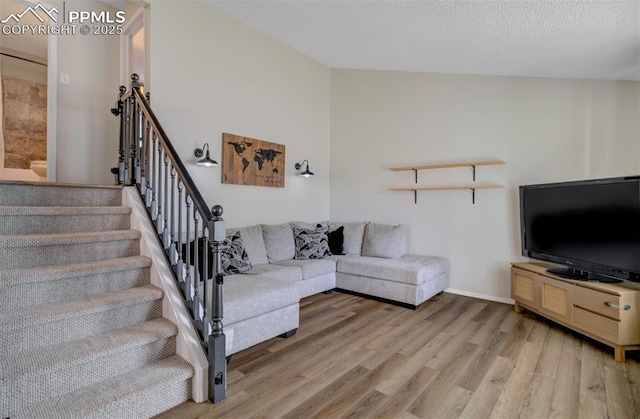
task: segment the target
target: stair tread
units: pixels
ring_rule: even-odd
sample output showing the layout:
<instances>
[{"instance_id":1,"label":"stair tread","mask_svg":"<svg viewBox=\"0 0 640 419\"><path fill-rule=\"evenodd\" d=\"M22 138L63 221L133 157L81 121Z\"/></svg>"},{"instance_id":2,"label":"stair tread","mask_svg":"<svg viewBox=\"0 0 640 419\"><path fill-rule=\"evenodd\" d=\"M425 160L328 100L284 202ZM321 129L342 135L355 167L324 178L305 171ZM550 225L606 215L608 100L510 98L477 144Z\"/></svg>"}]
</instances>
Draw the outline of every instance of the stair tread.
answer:
<instances>
[{"instance_id":1,"label":"stair tread","mask_svg":"<svg viewBox=\"0 0 640 419\"><path fill-rule=\"evenodd\" d=\"M88 184L80 183L49 182L27 181L5 180L1 180L0 184L23 186L27 187L56 188L78 188L97 189L118 190L122 190L124 186L118 185Z\"/></svg>"},{"instance_id":2,"label":"stair tread","mask_svg":"<svg viewBox=\"0 0 640 419\"><path fill-rule=\"evenodd\" d=\"M143 268L147 268L151 266L151 260L145 256L131 256L119 258L99 260L95 261L62 265L55 265L26 268L17 268L0 271L0 290L4 286L11 286L20 283L34 283L73 277L80 276L103 274L109 272L129 270Z\"/></svg>"},{"instance_id":3,"label":"stair tread","mask_svg":"<svg viewBox=\"0 0 640 419\"><path fill-rule=\"evenodd\" d=\"M121 240L127 240L138 239L142 236L139 230L127 229L129 230L118 230L91 232L69 233L41 234L17 235L6 235L0 236L0 248L22 247L37 246L75 244L102 242Z\"/></svg>"},{"instance_id":4,"label":"stair tread","mask_svg":"<svg viewBox=\"0 0 640 419\"><path fill-rule=\"evenodd\" d=\"M0 216L10 215L31 216L54 215L94 215L131 214L131 208L124 206L74 206L70 207L50 206L0 206Z\"/></svg>"},{"instance_id":5,"label":"stair tread","mask_svg":"<svg viewBox=\"0 0 640 419\"><path fill-rule=\"evenodd\" d=\"M144 286L117 291L72 301L53 304L18 308L4 313L0 312L0 330L15 330L37 324L49 323L67 318L72 318L138 304L144 302L158 300L163 297L163 291L154 285L144 285Z\"/></svg>"},{"instance_id":6,"label":"stair tread","mask_svg":"<svg viewBox=\"0 0 640 419\"><path fill-rule=\"evenodd\" d=\"M14 416L18 418L49 417L54 418L61 417L84 417L104 409L108 409L108 405L118 400L155 387L159 387L164 383L171 381L185 381L193 376L193 367L177 354L141 368L100 382L94 385L88 386L57 397L41 401L28 407Z\"/></svg>"},{"instance_id":7,"label":"stair tread","mask_svg":"<svg viewBox=\"0 0 640 419\"><path fill-rule=\"evenodd\" d=\"M79 184L42 183L0 181L0 204L10 206L42 206L46 207L53 206L122 206L122 186L83 185Z\"/></svg>"},{"instance_id":8,"label":"stair tread","mask_svg":"<svg viewBox=\"0 0 640 419\"><path fill-rule=\"evenodd\" d=\"M33 376L53 372L76 365L89 362L111 354L116 354L135 347L140 347L156 341L176 335L178 331L177 327L167 319L160 318L110 331L102 334L41 348L0 356L0 365L4 366L0 374L0 380L14 380L27 379Z\"/></svg>"}]
</instances>

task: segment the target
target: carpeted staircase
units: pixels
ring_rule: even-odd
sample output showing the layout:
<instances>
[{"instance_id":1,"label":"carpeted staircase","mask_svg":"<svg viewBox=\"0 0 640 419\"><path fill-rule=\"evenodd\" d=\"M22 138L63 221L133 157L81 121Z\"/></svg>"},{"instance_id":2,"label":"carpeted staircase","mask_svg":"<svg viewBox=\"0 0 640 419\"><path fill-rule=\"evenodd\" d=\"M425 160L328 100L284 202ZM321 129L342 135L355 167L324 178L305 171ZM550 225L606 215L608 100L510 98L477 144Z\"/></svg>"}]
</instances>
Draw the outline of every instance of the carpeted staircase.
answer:
<instances>
[{"instance_id":1,"label":"carpeted staircase","mask_svg":"<svg viewBox=\"0 0 640 419\"><path fill-rule=\"evenodd\" d=\"M139 255L140 231L130 230L130 209L121 206L122 189L115 187L93 187L66 185L0 182L0 418L137 418L153 416L190 398L192 367L175 353L177 326L162 317L162 290L150 284L150 259Z\"/></svg>"}]
</instances>

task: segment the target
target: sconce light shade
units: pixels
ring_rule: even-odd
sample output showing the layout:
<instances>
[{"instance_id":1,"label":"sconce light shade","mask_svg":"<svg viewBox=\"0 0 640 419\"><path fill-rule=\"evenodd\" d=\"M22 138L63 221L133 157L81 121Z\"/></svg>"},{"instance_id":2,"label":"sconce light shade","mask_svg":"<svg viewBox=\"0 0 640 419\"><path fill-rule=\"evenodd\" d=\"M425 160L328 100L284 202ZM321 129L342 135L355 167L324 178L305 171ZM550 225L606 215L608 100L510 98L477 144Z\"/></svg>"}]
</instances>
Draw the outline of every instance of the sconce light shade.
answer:
<instances>
[{"instance_id":1,"label":"sconce light shade","mask_svg":"<svg viewBox=\"0 0 640 419\"><path fill-rule=\"evenodd\" d=\"M211 167L218 166L218 162L210 158L210 154L209 147L208 143L205 143L202 148L195 148L194 153L195 157L201 159L195 163L200 166ZM206 147L206 155L204 151ZM204 154L205 158L201 158Z\"/></svg>"},{"instance_id":2,"label":"sconce light shade","mask_svg":"<svg viewBox=\"0 0 640 419\"><path fill-rule=\"evenodd\" d=\"M298 174L299 176L308 177L314 176L314 173L309 170L309 163L307 159L306 159L301 163L297 163L295 164L295 168L296 170L300 170L302 166L306 161L306 169Z\"/></svg>"}]
</instances>

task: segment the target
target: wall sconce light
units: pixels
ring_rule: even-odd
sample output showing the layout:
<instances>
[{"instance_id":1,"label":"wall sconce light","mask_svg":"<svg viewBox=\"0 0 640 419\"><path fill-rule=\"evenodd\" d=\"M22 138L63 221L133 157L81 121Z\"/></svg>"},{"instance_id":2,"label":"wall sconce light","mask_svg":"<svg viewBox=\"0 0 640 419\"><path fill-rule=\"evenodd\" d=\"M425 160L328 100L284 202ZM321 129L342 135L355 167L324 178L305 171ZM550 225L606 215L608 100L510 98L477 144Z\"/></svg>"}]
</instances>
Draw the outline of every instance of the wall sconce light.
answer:
<instances>
[{"instance_id":1,"label":"wall sconce light","mask_svg":"<svg viewBox=\"0 0 640 419\"><path fill-rule=\"evenodd\" d=\"M210 158L210 154L209 147L208 143L205 143L202 148L195 148L194 153L195 157L201 159L195 163L200 166L211 167L218 166L218 162ZM206 156L204 151L206 147ZM205 158L201 158L204 154Z\"/></svg>"},{"instance_id":2,"label":"wall sconce light","mask_svg":"<svg viewBox=\"0 0 640 419\"><path fill-rule=\"evenodd\" d=\"M299 176L308 177L314 176L314 173L309 170L309 163L307 159L306 159L301 163L297 163L295 164L295 168L296 170L300 170L303 164L306 162L306 169L298 174Z\"/></svg>"}]
</instances>

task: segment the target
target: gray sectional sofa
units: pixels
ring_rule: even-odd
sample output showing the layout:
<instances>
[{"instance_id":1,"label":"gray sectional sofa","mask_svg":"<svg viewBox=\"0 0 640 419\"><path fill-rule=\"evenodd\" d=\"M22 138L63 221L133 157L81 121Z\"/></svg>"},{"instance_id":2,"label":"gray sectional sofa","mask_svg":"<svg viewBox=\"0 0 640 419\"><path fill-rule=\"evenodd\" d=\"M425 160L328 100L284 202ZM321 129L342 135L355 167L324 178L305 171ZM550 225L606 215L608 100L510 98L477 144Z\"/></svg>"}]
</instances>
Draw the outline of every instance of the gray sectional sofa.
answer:
<instances>
[{"instance_id":1,"label":"gray sectional sofa","mask_svg":"<svg viewBox=\"0 0 640 419\"><path fill-rule=\"evenodd\" d=\"M233 341L227 348L227 356L274 337L291 335L297 330L299 322L299 302L301 298L335 289L384 300L413 308L442 291L448 286L448 262L445 258L407 254L407 232L405 226L394 226L371 223L324 223L315 224L303 223L289 223L277 225L257 225L228 230L228 247L233 248L235 253L222 262L226 272L223 295L224 327ZM327 239L330 235L334 244L342 244L340 255L330 254Z\"/></svg>"}]
</instances>

